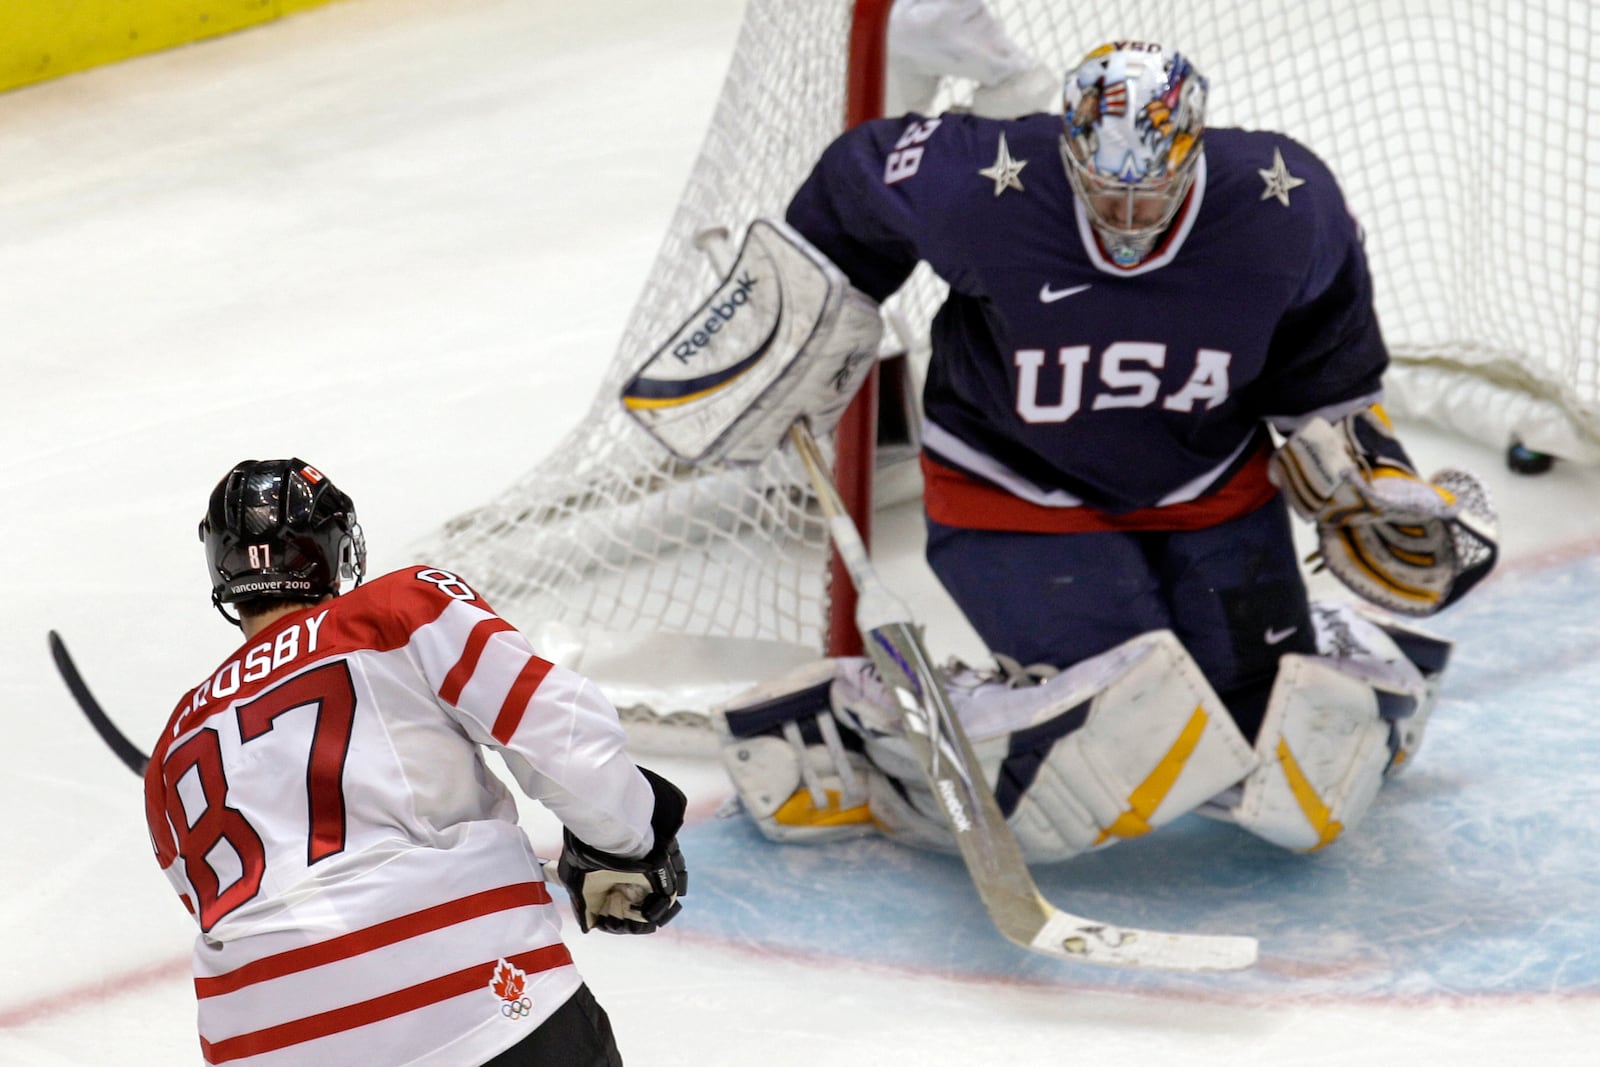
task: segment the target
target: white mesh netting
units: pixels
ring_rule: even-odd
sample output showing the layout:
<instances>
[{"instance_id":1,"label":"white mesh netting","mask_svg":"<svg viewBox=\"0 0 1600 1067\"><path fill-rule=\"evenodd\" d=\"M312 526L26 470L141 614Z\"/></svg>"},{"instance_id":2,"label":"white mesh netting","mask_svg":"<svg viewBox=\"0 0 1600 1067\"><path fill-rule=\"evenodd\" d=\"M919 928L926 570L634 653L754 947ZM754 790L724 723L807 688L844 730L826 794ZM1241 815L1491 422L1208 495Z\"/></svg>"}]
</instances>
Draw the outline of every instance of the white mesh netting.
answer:
<instances>
[{"instance_id":1,"label":"white mesh netting","mask_svg":"<svg viewBox=\"0 0 1600 1067\"><path fill-rule=\"evenodd\" d=\"M1184 51L1211 81L1209 124L1279 128L1309 145L1330 163L1367 232L1382 321L1396 359L1390 403L1499 444L1516 431L1531 445L1573 459L1600 460L1600 208L1589 201L1600 180L1600 14L1589 0L1347 2L1300 0L1206 3L991 0L991 8L1020 43L1062 72L1095 43L1115 38L1155 39ZM541 625L544 645L607 683L595 649L612 648L623 662L641 658L634 636L684 635L682 647L650 645L651 676L669 691L678 686L665 667L722 673L726 690L773 668L760 650L783 646L777 661L817 652L826 634L825 532L797 464L785 454L752 471L691 471L676 466L621 413L617 388L707 294L718 274L693 239L706 228L727 227L736 241L752 217L779 213L819 152L843 126L851 0L751 0L722 93L680 204L591 412L559 446L498 498L449 522L422 549L423 558L471 574L500 609L525 626ZM897 302L916 327L939 299L937 283L922 271ZM733 660L701 657L705 637L735 638ZM623 682L607 686L621 705L662 701ZM680 691L667 705L702 707L707 693Z\"/></svg>"},{"instance_id":2,"label":"white mesh netting","mask_svg":"<svg viewBox=\"0 0 1600 1067\"><path fill-rule=\"evenodd\" d=\"M755 0L747 10L723 89L687 187L592 408L543 462L485 506L453 519L420 549L418 557L471 575L497 609L531 633L544 654L595 676L626 715L657 717L683 708L703 712L710 701L823 649L827 620L827 535L798 462L786 452L756 469L699 471L677 464L622 413L618 391L632 372L701 302L720 276L694 238L707 229L726 226L735 242L758 214L780 214L787 197L843 123L851 12L849 0ZM782 119L782 130L756 134L762 120Z\"/></svg>"}]
</instances>

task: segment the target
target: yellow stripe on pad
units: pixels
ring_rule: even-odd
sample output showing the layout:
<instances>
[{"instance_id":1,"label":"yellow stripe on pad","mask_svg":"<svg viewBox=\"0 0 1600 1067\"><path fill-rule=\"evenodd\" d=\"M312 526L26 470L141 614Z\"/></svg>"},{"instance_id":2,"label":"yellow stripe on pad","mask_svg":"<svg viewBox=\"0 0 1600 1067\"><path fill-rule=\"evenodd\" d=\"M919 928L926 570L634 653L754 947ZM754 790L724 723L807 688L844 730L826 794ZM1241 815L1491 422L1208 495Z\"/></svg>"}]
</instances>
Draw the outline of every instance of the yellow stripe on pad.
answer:
<instances>
[{"instance_id":1,"label":"yellow stripe on pad","mask_svg":"<svg viewBox=\"0 0 1600 1067\"><path fill-rule=\"evenodd\" d=\"M1131 793L1128 799L1129 809L1118 816L1109 827L1103 829L1095 843L1096 848L1112 836L1126 839L1144 835L1152 830L1149 820L1168 794L1201 740L1209 719L1203 708L1197 707L1178 738L1152 771Z\"/></svg>"},{"instance_id":2,"label":"yellow stripe on pad","mask_svg":"<svg viewBox=\"0 0 1600 1067\"><path fill-rule=\"evenodd\" d=\"M862 804L842 809L840 792L833 790L824 790L828 807L819 809L814 805L808 790L800 789L789 798L774 814L774 821L781 825L801 827L828 827L871 823L871 814L868 805Z\"/></svg>"},{"instance_id":3,"label":"yellow stripe on pad","mask_svg":"<svg viewBox=\"0 0 1600 1067\"><path fill-rule=\"evenodd\" d=\"M1318 843L1302 851L1315 852L1332 843L1342 832L1344 828L1340 822L1331 818L1331 812L1323 802L1303 772L1288 745L1286 739L1280 738L1277 747L1277 755L1293 796L1314 830L1318 833Z\"/></svg>"}]
</instances>

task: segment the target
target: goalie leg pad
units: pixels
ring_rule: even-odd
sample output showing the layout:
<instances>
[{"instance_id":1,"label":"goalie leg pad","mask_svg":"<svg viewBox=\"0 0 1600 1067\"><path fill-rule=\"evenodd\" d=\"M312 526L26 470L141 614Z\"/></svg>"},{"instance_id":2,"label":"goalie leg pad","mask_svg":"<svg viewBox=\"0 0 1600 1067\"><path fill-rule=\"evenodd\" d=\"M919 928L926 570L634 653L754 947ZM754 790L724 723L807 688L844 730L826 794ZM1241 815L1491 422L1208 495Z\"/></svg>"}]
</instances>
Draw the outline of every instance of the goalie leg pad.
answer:
<instances>
[{"instance_id":1,"label":"goalie leg pad","mask_svg":"<svg viewBox=\"0 0 1600 1067\"><path fill-rule=\"evenodd\" d=\"M1391 760L1391 722L1380 709L1386 706L1412 714L1425 689L1410 662L1402 659L1403 666L1381 661L1292 654L1283 657L1256 746L1259 765L1250 775L1228 817L1247 831L1286 849L1310 853L1326 847L1358 824L1374 801Z\"/></svg>"},{"instance_id":2,"label":"goalie leg pad","mask_svg":"<svg viewBox=\"0 0 1600 1067\"><path fill-rule=\"evenodd\" d=\"M1390 762L1384 773L1391 778L1410 766L1417 755L1454 643L1416 628L1376 616L1357 606L1319 601L1310 606L1319 654L1339 661L1344 671L1371 684L1377 696L1379 713L1390 725Z\"/></svg>"},{"instance_id":3,"label":"goalie leg pad","mask_svg":"<svg viewBox=\"0 0 1600 1067\"><path fill-rule=\"evenodd\" d=\"M1028 862L1053 862L1150 832L1245 778L1255 766L1255 755L1188 652L1168 630L1145 634L1033 685L1018 678L957 668L946 679L952 703L971 734L975 752ZM712 714L724 741L722 759L743 803L765 835L778 841L827 841L877 830L904 844L948 852L957 848L913 749L901 734L899 712L867 659L822 660L752 692Z\"/></svg>"},{"instance_id":4,"label":"goalie leg pad","mask_svg":"<svg viewBox=\"0 0 1600 1067\"><path fill-rule=\"evenodd\" d=\"M786 843L821 843L879 831L902 843L931 850L957 851L912 749L899 739L902 715L866 657L844 657L811 663L713 710L712 721L722 740L720 755L741 802L766 838Z\"/></svg>"},{"instance_id":5,"label":"goalie leg pad","mask_svg":"<svg viewBox=\"0 0 1600 1067\"><path fill-rule=\"evenodd\" d=\"M950 694L999 803L1029 862L1053 862L1145 833L1197 807L1210 796L1237 783L1255 767L1251 748L1186 650L1168 630L1140 636L1038 684L1021 688L968 671L951 678ZM886 834L909 844L948 850L955 848L908 744L895 734L868 733L864 746L872 762L891 780L873 783L870 801L875 819ZM848 705L870 702L842 677L835 700Z\"/></svg>"},{"instance_id":6,"label":"goalie leg pad","mask_svg":"<svg viewBox=\"0 0 1600 1067\"><path fill-rule=\"evenodd\" d=\"M1124 839L1141 836L1192 810L1218 791L1239 782L1256 764L1251 748L1189 654L1170 631L1156 631L1135 638L1064 673L1041 688L1058 684L1080 700L1072 708L1010 733L996 775L996 796L1026 853L1034 861L1059 860Z\"/></svg>"},{"instance_id":7,"label":"goalie leg pad","mask_svg":"<svg viewBox=\"0 0 1600 1067\"><path fill-rule=\"evenodd\" d=\"M1391 761L1384 773L1393 778L1412 766L1420 749L1426 728L1437 700L1443 677L1453 649L1453 643L1422 630L1392 621L1372 618L1371 622L1381 630L1418 671L1423 683L1422 694L1413 713L1409 716L1395 720L1391 725Z\"/></svg>"},{"instance_id":8,"label":"goalie leg pad","mask_svg":"<svg viewBox=\"0 0 1600 1067\"><path fill-rule=\"evenodd\" d=\"M722 742L719 755L742 803L764 836L779 842L818 842L858 836L873 831L871 810L868 803L868 780L876 774L860 750L859 742L840 730L832 712L829 695L836 673L833 660L821 660L747 693L730 704L713 710L712 720Z\"/></svg>"}]
</instances>

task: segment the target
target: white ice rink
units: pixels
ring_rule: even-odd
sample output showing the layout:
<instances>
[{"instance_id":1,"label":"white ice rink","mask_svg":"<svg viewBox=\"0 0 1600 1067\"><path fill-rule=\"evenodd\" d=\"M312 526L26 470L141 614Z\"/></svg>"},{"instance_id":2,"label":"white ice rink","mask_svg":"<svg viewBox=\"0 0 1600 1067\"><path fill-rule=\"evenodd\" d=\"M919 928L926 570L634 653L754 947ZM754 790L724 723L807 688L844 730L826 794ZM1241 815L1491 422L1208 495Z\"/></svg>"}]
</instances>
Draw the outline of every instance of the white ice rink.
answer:
<instances>
[{"instance_id":1,"label":"white ice rink","mask_svg":"<svg viewBox=\"0 0 1600 1067\"><path fill-rule=\"evenodd\" d=\"M405 563L407 545L515 480L589 405L696 151L738 26L740 0L350 0L239 35L0 96L0 560L9 578L0 617L1 809L8 814L0 871L0 1066L198 1064L187 956L194 928L150 857L138 785L83 722L48 660L45 630L60 629L102 700L128 734L148 744L177 696L237 644L211 609L195 525L210 487L237 459L297 454L319 465L357 499L377 573ZM690 789L695 823L683 835L693 880L683 919L653 938L571 937L578 965L611 1015L628 1062L639 1065L1390 1064L1600 1064L1600 873L1594 779L1600 764L1593 693L1600 689L1600 472L1563 466L1541 479L1512 479L1495 450L1418 430L1407 438L1426 470L1449 461L1476 468L1496 489L1505 553L1500 573L1435 627L1461 644L1425 750L1352 840L1313 858L1278 855L1214 824L1184 825L1039 875L1062 907L1132 923L1261 935L1262 964L1248 975L1177 978L1085 971L1011 950L986 925L953 862L870 842L827 849L780 849L712 813L729 791L714 766L648 758ZM879 549L892 582L925 584L914 511L879 520ZM957 624L931 611L934 652L959 641ZM550 821L533 816L535 843L554 846Z\"/></svg>"}]
</instances>

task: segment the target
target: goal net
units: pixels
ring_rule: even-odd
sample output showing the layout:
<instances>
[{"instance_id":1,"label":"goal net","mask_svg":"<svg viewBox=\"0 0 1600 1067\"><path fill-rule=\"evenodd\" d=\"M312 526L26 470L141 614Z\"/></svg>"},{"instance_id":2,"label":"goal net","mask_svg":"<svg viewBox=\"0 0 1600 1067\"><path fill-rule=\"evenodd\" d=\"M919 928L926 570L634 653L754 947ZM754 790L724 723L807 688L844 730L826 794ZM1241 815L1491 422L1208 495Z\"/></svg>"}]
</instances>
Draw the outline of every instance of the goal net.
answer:
<instances>
[{"instance_id":1,"label":"goal net","mask_svg":"<svg viewBox=\"0 0 1600 1067\"><path fill-rule=\"evenodd\" d=\"M1416 0L1244 0L1232 4L989 0L1011 37L1051 69L1065 72L1089 47L1108 39L1154 39L1186 52L1211 82L1208 124L1282 129L1327 159L1366 230L1381 320L1396 361L1388 382L1391 407L1502 445L1515 432L1531 447L1578 461L1600 461L1600 208L1588 199L1600 180L1600 15L1590 0ZM755 216L778 215L823 148L851 119L869 116L880 95L889 0L750 0L725 83L683 196L591 410L554 451L495 499L446 523L421 549L422 559L469 573L496 606L531 634L544 653L595 677L632 722L695 726L711 703L823 651L840 626L830 607L826 528L797 461L785 451L755 469L690 469L674 462L621 412L619 387L686 318L719 278L702 236L723 227L735 242ZM941 286L923 267L889 306L910 353L899 377L915 385L924 325L941 297ZM870 444L842 443L838 463L867 479L877 470ZM973 87L950 79L940 102L960 106ZM901 427L900 453L915 453L914 418Z\"/></svg>"}]
</instances>

